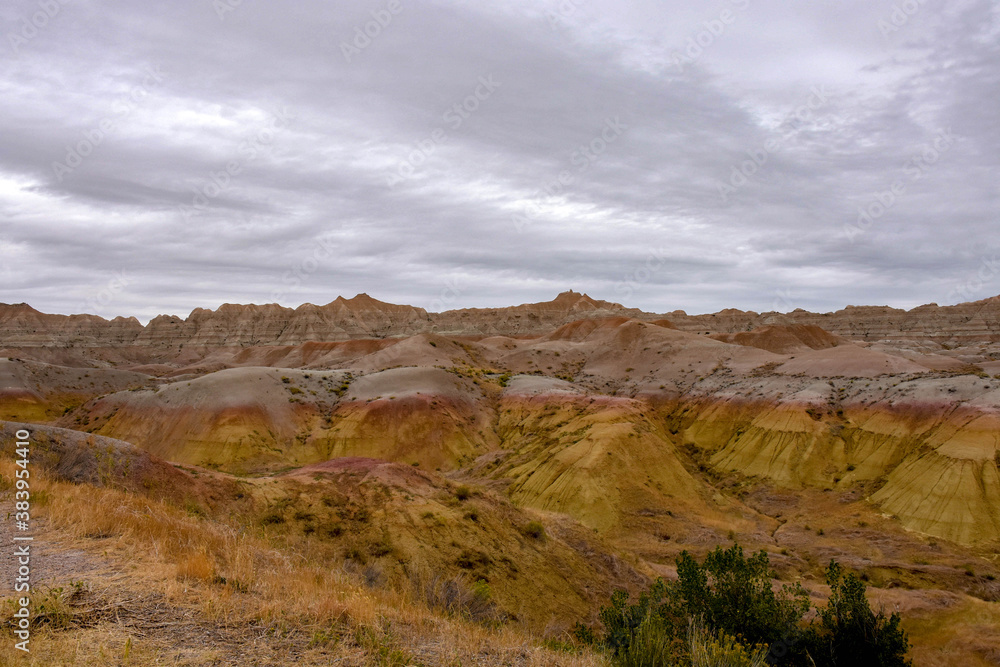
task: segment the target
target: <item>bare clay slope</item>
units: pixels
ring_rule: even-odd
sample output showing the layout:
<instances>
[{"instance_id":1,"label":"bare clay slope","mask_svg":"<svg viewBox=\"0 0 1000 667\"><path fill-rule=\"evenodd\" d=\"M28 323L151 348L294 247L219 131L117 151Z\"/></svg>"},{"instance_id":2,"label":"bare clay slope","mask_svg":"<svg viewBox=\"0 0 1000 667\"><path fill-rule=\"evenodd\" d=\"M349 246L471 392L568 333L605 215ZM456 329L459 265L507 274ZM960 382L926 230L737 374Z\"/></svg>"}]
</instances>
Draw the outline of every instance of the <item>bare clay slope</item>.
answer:
<instances>
[{"instance_id":1,"label":"bare clay slope","mask_svg":"<svg viewBox=\"0 0 1000 667\"><path fill-rule=\"evenodd\" d=\"M488 415L478 409L476 385L436 368L402 368L361 376L348 371L312 371L251 367L214 372L199 378L170 383L153 390L121 392L97 399L64 418L64 423L133 442L167 459L235 472L256 472L304 465L342 456L367 456L420 464L430 468L452 469L482 453L490 442L487 432Z\"/></svg>"},{"instance_id":2,"label":"bare clay slope","mask_svg":"<svg viewBox=\"0 0 1000 667\"><path fill-rule=\"evenodd\" d=\"M14 441L16 433L26 430L29 434L30 465L29 472L42 472L51 478L75 484L115 488L142 495L179 506L189 503L201 504L213 511L224 512L247 504L238 502L242 496L236 483L224 479L207 482L128 442L56 427L0 420L0 436L7 442Z\"/></svg>"},{"instance_id":3,"label":"bare clay slope","mask_svg":"<svg viewBox=\"0 0 1000 667\"><path fill-rule=\"evenodd\" d=\"M36 423L47 423L55 421L67 411L96 396L123 389L147 386L153 380L149 376L135 372L111 368L84 369L18 359L0 358L0 419L28 421Z\"/></svg>"},{"instance_id":4,"label":"bare clay slope","mask_svg":"<svg viewBox=\"0 0 1000 667\"><path fill-rule=\"evenodd\" d=\"M833 335L815 325L769 325L745 332L712 334L712 338L721 341L761 348L779 354L786 354L833 347L848 342L843 337Z\"/></svg>"}]
</instances>

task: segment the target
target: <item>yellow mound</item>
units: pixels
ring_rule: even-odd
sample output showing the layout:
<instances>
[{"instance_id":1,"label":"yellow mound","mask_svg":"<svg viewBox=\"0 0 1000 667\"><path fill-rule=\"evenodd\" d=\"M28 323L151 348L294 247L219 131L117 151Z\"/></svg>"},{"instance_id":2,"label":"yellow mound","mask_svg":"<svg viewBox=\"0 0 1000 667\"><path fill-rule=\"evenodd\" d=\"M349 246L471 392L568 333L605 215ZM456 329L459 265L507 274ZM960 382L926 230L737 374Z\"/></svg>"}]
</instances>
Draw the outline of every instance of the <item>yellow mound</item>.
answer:
<instances>
[{"instance_id":1,"label":"yellow mound","mask_svg":"<svg viewBox=\"0 0 1000 667\"><path fill-rule=\"evenodd\" d=\"M345 372L258 368L241 368L221 371L192 380L174 382L155 391L120 392L99 400L65 419L68 424L135 443L165 459L237 472L263 471L317 462L340 456L371 456L450 470L484 452L491 442L488 415L476 409L477 388L469 381L437 368L402 368L356 377Z\"/></svg>"},{"instance_id":2,"label":"yellow mound","mask_svg":"<svg viewBox=\"0 0 1000 667\"><path fill-rule=\"evenodd\" d=\"M871 497L884 508L899 517L903 524L911 529L963 543L983 542L1000 538L1000 474L997 467L1000 462L1000 420L994 415L980 415L963 424L950 422L927 438L923 447L909 456L889 475L885 486Z\"/></svg>"},{"instance_id":3,"label":"yellow mound","mask_svg":"<svg viewBox=\"0 0 1000 667\"><path fill-rule=\"evenodd\" d=\"M510 394L502 400L498 428L504 449L513 453L494 474L512 482L508 493L520 504L569 514L587 525L603 531L619 525L641 509L664 511L695 507L708 511L705 487L686 470L669 440L634 401L615 399L571 399L564 394L545 394L530 396Z\"/></svg>"}]
</instances>

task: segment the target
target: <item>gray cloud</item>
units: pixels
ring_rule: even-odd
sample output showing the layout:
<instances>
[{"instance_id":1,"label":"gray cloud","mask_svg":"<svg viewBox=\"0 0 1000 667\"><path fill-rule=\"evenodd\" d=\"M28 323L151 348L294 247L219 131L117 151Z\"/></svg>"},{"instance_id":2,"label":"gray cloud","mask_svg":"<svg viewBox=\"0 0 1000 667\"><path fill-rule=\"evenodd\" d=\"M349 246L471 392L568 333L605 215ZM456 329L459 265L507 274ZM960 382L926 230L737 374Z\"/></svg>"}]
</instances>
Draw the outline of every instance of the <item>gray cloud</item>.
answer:
<instances>
[{"instance_id":1,"label":"gray cloud","mask_svg":"<svg viewBox=\"0 0 1000 667\"><path fill-rule=\"evenodd\" d=\"M724 0L710 5L654 1L520 1L487 8L463 1L400 2L398 13L384 13L389 3L269 3L247 0L219 16L210 1L168 3L68 1L42 22L37 2L17 0L0 9L0 128L0 301L27 301L43 311L151 316L234 302L323 303L359 292L425 307L495 305L544 300L568 287L649 310L832 309L859 302L909 307L932 301L943 303L1000 294L1000 277L970 279L995 253L1000 122L993 108L1000 93L1000 13L992 1L968 0L899 14L899 3L834 0L789 8L775 0Z\"/></svg>"}]
</instances>

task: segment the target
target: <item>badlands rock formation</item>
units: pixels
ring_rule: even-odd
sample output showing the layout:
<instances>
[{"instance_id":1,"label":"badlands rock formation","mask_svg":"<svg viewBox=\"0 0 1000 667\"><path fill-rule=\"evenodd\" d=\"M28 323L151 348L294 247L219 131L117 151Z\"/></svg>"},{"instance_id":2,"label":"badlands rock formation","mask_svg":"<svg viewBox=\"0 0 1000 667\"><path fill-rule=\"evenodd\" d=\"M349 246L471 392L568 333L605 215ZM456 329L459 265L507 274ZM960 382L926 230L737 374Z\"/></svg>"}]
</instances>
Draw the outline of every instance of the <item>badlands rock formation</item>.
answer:
<instances>
[{"instance_id":1,"label":"badlands rock formation","mask_svg":"<svg viewBox=\"0 0 1000 667\"><path fill-rule=\"evenodd\" d=\"M472 308L431 313L420 308L385 303L362 293L350 299L340 297L322 307L307 303L293 309L276 305L222 305L216 310L196 309L186 318L161 314L144 327L134 317L109 320L90 315L45 315L24 304L0 304L0 346L7 348L36 347L106 347L137 346L171 350L181 346L226 346L297 345L312 341L340 341L365 338L405 337L419 333L437 333L443 335L541 335L567 323L583 319L626 317L647 321L662 321L681 330L705 334L740 334L771 325L813 327L838 336L859 341L895 341L953 347L1000 341L1000 297L945 307L930 304L907 311L888 307L853 306L831 313L811 313L800 309L787 313L760 313L730 309L707 315L689 315L682 310L663 314L647 313L571 291L558 295L553 301L502 308Z\"/></svg>"},{"instance_id":2,"label":"badlands rock formation","mask_svg":"<svg viewBox=\"0 0 1000 667\"><path fill-rule=\"evenodd\" d=\"M0 348L10 359L0 363L0 416L51 423L129 441L162 458L239 474L257 474L345 457L369 457L492 480L520 505L567 514L596 529L630 536L645 516L686 535L698 532L673 515L698 516L702 524L735 526L756 535L773 529L772 521L729 497L719 497L704 472L760 480L791 489L855 490L910 529L970 545L1000 540L1000 382L991 376L998 351L990 344L997 329L998 299L950 307L925 306L911 311L866 307L819 315L797 311L784 315L724 311L714 315L650 314L568 291L551 302L493 309L466 309L436 314L359 295L321 306L233 306L194 311L187 319L160 316L144 327L133 319L43 315L23 304L0 308Z\"/></svg>"},{"instance_id":3,"label":"badlands rock formation","mask_svg":"<svg viewBox=\"0 0 1000 667\"><path fill-rule=\"evenodd\" d=\"M770 324L789 324L818 326L831 333L858 340L904 340L918 342L946 343L962 345L1000 340L1000 296L951 306L923 305L908 311L884 306L852 306L830 313L813 313L800 309L787 313L759 313L731 309L708 315L688 315L683 311L668 312L665 316L683 330L730 333L746 331Z\"/></svg>"},{"instance_id":4,"label":"badlands rock formation","mask_svg":"<svg viewBox=\"0 0 1000 667\"><path fill-rule=\"evenodd\" d=\"M35 433L39 467L59 480L127 490L194 517L223 517L364 577L368 587L394 581L411 593L451 581L486 582L500 606L485 611L564 629L621 585L637 589L655 575L673 576L672 561L684 549L700 554L736 540L749 549L766 549L781 578L822 590L822 567L833 558L866 577L886 605L907 605L924 622L924 655L935 655L943 639L929 629L960 621L979 634L1000 592L996 554L1000 546L1000 299L911 311L859 306L828 314L725 311L711 315L651 314L568 291L547 303L435 313L360 296L320 306L226 306L181 317L160 316L144 327L133 318L45 315L25 305L0 306L0 428L7 437L23 426ZM112 517L98 535L120 530ZM973 652L957 638L948 650ZM223 562L216 579L231 576Z\"/></svg>"}]
</instances>

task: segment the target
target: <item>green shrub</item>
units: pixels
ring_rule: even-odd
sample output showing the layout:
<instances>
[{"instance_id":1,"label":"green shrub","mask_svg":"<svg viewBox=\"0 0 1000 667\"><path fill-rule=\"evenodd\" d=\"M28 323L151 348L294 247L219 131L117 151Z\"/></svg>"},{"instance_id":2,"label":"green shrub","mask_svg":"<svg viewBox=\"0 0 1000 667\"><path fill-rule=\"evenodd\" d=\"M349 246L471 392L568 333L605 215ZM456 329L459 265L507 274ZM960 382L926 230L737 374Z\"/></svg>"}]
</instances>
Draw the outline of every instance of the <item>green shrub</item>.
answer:
<instances>
[{"instance_id":1,"label":"green shrub","mask_svg":"<svg viewBox=\"0 0 1000 667\"><path fill-rule=\"evenodd\" d=\"M482 604L487 604L491 602L493 598L492 590L488 583L484 579L479 579L472 585L472 593L475 600Z\"/></svg>"},{"instance_id":2,"label":"green shrub","mask_svg":"<svg viewBox=\"0 0 1000 667\"><path fill-rule=\"evenodd\" d=\"M539 521L532 521L524 526L523 531L526 536L536 539L540 539L544 537L545 533L544 527Z\"/></svg>"},{"instance_id":3,"label":"green shrub","mask_svg":"<svg viewBox=\"0 0 1000 667\"><path fill-rule=\"evenodd\" d=\"M73 582L71 590L65 591L63 587L42 589L41 594L35 594L30 599L32 624L39 627L47 626L53 629L67 629L73 625L77 614L72 603L83 595L84 589L84 582Z\"/></svg>"},{"instance_id":4,"label":"green shrub","mask_svg":"<svg viewBox=\"0 0 1000 667\"><path fill-rule=\"evenodd\" d=\"M803 621L810 610L807 592L799 585L787 585L775 593L767 552L761 551L747 558L738 544L728 549L716 548L700 564L686 551L676 559L678 580L669 582L659 578L631 604L627 591L616 591L599 615L604 631L601 637L578 623L573 634L581 642L602 645L617 665L763 665L765 657L770 664L783 665L902 667L910 664L905 657L909 645L897 614L874 613L869 607L863 583L853 574L843 578L839 566L832 561L826 573L832 591L827 607L817 610L810 624Z\"/></svg>"},{"instance_id":5,"label":"green shrub","mask_svg":"<svg viewBox=\"0 0 1000 667\"><path fill-rule=\"evenodd\" d=\"M703 618L708 627L742 637L754 644L769 644L786 639L809 609L807 592L799 585L784 587L776 594L771 585L773 574L770 568L768 554L763 550L746 559L741 546L735 545L726 551L720 547L708 554L702 566L689 554L684 551L677 560L679 577L678 588L679 598L673 613L684 618Z\"/></svg>"},{"instance_id":6,"label":"green shrub","mask_svg":"<svg viewBox=\"0 0 1000 667\"><path fill-rule=\"evenodd\" d=\"M887 617L883 611L873 612L867 600L865 584L852 573L844 577L840 566L832 560L826 572L826 580L831 589L831 594L825 609L819 610L820 627L812 632L809 652L818 667L832 667L836 665L850 665L880 667L907 667L913 663L905 657L909 647L909 642L905 632L900 627L901 618L896 612Z\"/></svg>"},{"instance_id":7,"label":"green shrub","mask_svg":"<svg viewBox=\"0 0 1000 667\"><path fill-rule=\"evenodd\" d=\"M675 664L674 657L675 652L671 633L660 618L653 614L648 614L637 627L635 635L627 648L618 654L614 660L614 666L619 667L668 667Z\"/></svg>"},{"instance_id":8,"label":"green shrub","mask_svg":"<svg viewBox=\"0 0 1000 667\"><path fill-rule=\"evenodd\" d=\"M618 590L612 594L610 607L602 607L598 615L606 631L599 642L610 651L613 657L626 654L640 626L651 616L656 615L658 622L664 625L663 632L676 637L676 630L671 623L672 619L662 612L663 601L668 592L668 584L661 578L655 581L648 591L641 593L636 603L628 604L629 596L626 590ZM578 630L577 637L582 636Z\"/></svg>"}]
</instances>

